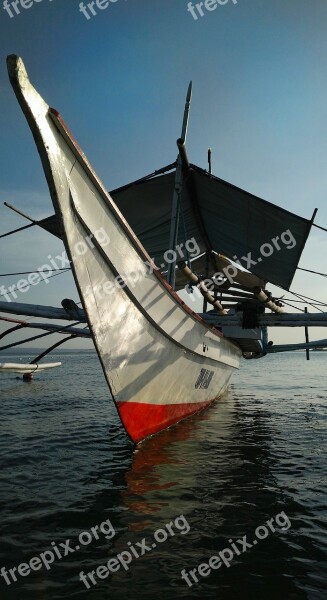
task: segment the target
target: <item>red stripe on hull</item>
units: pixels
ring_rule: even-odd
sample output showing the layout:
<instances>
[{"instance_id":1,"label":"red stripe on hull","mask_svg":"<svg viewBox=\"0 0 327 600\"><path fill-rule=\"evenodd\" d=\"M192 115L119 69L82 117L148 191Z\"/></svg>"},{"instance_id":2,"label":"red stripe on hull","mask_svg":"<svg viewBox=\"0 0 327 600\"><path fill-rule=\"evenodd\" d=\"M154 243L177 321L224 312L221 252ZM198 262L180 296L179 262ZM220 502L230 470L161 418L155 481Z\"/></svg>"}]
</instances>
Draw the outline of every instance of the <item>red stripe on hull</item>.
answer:
<instances>
[{"instance_id":1,"label":"red stripe on hull","mask_svg":"<svg viewBox=\"0 0 327 600\"><path fill-rule=\"evenodd\" d=\"M166 405L161 405L133 402L117 402L118 411L123 424L132 441L136 443L153 434L154 434L203 409L215 400L198 403L186 403Z\"/></svg>"}]
</instances>

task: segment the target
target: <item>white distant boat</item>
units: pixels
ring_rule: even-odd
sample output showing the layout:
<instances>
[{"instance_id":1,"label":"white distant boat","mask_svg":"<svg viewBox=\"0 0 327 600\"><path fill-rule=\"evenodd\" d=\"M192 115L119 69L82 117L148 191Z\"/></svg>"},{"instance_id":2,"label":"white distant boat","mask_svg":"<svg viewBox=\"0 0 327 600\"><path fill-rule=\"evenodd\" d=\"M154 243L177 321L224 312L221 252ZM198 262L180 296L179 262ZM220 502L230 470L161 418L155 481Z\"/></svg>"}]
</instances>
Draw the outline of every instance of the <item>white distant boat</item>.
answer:
<instances>
[{"instance_id":1,"label":"white distant boat","mask_svg":"<svg viewBox=\"0 0 327 600\"><path fill-rule=\"evenodd\" d=\"M243 354L248 358L263 356L268 350L265 327L260 326L265 306L270 308L282 323L281 303L265 291L267 280L288 288L291 282L312 223L229 184L188 162L185 146L191 87L188 92L178 159L171 165L109 194L95 173L58 112L50 108L30 83L22 60L11 55L8 59L9 74L16 95L32 131L42 162L56 215L38 224L63 239L84 311L71 304L59 309L35 306L13 309L25 314L71 319L87 322L109 387L123 425L133 441L137 442L204 408L222 395ZM248 272L232 266L232 262L216 250L230 256L254 251L275 235L290 227L298 242L293 249L284 247ZM176 276L176 255L181 221L189 237L197 241L199 252L193 262L186 252ZM184 303L177 293L188 281L203 293L205 304L203 313L197 314ZM194 271L209 278L219 271L224 273L223 282L215 283L214 298ZM175 259L166 265L164 258L168 247L175 253ZM215 315L206 312L207 301L214 306ZM233 286L225 275L233 267ZM100 231L106 232L109 242L96 235ZM76 327L72 335L78 335Z\"/></svg>"},{"instance_id":2,"label":"white distant boat","mask_svg":"<svg viewBox=\"0 0 327 600\"><path fill-rule=\"evenodd\" d=\"M7 372L22 374L33 374L37 371L41 371L53 368L56 368L62 365L61 361L54 363L41 363L37 364L33 363L28 364L16 363L0 363L0 371Z\"/></svg>"},{"instance_id":3,"label":"white distant boat","mask_svg":"<svg viewBox=\"0 0 327 600\"><path fill-rule=\"evenodd\" d=\"M23 381L32 381L33 377L37 372L41 372L45 370L59 367L62 363L60 361L56 363L31 363L27 364L17 363L0 363L0 372L23 374Z\"/></svg>"}]
</instances>

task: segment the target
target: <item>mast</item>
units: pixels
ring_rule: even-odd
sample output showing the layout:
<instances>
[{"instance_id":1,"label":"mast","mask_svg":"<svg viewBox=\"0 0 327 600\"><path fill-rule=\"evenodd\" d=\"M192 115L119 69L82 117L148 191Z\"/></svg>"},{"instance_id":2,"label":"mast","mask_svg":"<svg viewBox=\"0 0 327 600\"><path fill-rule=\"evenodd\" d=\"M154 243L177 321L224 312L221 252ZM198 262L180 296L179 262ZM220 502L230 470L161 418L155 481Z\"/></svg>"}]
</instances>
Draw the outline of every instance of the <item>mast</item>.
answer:
<instances>
[{"instance_id":1,"label":"mast","mask_svg":"<svg viewBox=\"0 0 327 600\"><path fill-rule=\"evenodd\" d=\"M182 192L183 168L183 164L180 152L177 159L174 189L172 206L170 234L169 245L169 249L175 252L177 243L179 225L180 207L180 197ZM191 81L188 88L184 112L181 137L181 141L185 144L187 133L189 117L189 113L192 94L192 81ZM174 289L175 283L176 257L175 260L168 265L167 281Z\"/></svg>"}]
</instances>

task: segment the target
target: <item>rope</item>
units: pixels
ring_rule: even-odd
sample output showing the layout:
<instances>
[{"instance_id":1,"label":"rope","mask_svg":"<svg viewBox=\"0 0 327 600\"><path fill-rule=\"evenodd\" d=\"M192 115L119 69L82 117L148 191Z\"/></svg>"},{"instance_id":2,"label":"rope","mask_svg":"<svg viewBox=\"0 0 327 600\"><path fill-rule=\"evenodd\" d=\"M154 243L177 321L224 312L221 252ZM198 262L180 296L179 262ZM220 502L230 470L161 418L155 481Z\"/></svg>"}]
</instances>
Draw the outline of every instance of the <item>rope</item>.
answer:
<instances>
[{"instance_id":1,"label":"rope","mask_svg":"<svg viewBox=\"0 0 327 600\"><path fill-rule=\"evenodd\" d=\"M283 303L284 304L293 308L304 313L305 311L302 309L288 302L283 299L282 301Z\"/></svg>"},{"instance_id":2,"label":"rope","mask_svg":"<svg viewBox=\"0 0 327 600\"><path fill-rule=\"evenodd\" d=\"M316 300L315 299L304 296L301 295L292 291L291 292L291 293L301 300L303 301L303 297L304 298L307 300L305 301L310 300L316 303L316 302L320 302ZM321 311L319 312L324 312L324 311L316 306L315 305L316 310ZM313 306L312 302L305 302L311 306ZM322 303L319 305L326 306L327 306L327 305Z\"/></svg>"},{"instance_id":3,"label":"rope","mask_svg":"<svg viewBox=\"0 0 327 600\"><path fill-rule=\"evenodd\" d=\"M307 269L301 268L302 267L297 267L297 269L303 271L314 274L319 275L325 277L327 277L327 274L322 273Z\"/></svg>"},{"instance_id":4,"label":"rope","mask_svg":"<svg viewBox=\"0 0 327 600\"><path fill-rule=\"evenodd\" d=\"M319 300L310 297L304 296L306 295L300 294L292 291L290 292L301 300L306 299L304 300L309 300L315 303L318 303L324 306L327 306L327 304Z\"/></svg>"},{"instance_id":5,"label":"rope","mask_svg":"<svg viewBox=\"0 0 327 600\"><path fill-rule=\"evenodd\" d=\"M319 300L309 297L306 296L302 294L297 293L291 290L288 290L288 292L295 296L299 299L304 303L314 307L320 312L324 312L323 310L319 309L317 305L323 306L327 306L327 304ZM280 286L276 286L282 289L284 289Z\"/></svg>"},{"instance_id":6,"label":"rope","mask_svg":"<svg viewBox=\"0 0 327 600\"><path fill-rule=\"evenodd\" d=\"M282 297L277 299L282 300L280 301L284 302L290 301L298 303L307 304L307 301L305 300L300 300L290 299ZM319 301L315 303L312 303L312 306L326 306L326 304L320 301Z\"/></svg>"},{"instance_id":7,"label":"rope","mask_svg":"<svg viewBox=\"0 0 327 600\"><path fill-rule=\"evenodd\" d=\"M19 288L10 286L10 291L9 289L5 292L2 294L0 294L0 297L6 296ZM47 276L47 280L48 280L62 274L64 274L65 271L70 271L70 269L68 268L58 273L55 273L55 274L48 277ZM42 281L45 281L43 278L42 277ZM23 286L23 290L25 287L27 286ZM28 284L26 285L30 285L32 284ZM36 271L32 272L35 273L35 272ZM37 283L40 283L41 281L40 282ZM35 283L34 285L36 285ZM19 289L18 291L20 291Z\"/></svg>"},{"instance_id":8,"label":"rope","mask_svg":"<svg viewBox=\"0 0 327 600\"><path fill-rule=\"evenodd\" d=\"M327 232L327 229L314 223L312 225L317 228L326 232Z\"/></svg>"},{"instance_id":9,"label":"rope","mask_svg":"<svg viewBox=\"0 0 327 600\"><path fill-rule=\"evenodd\" d=\"M18 232L22 231L31 227L37 224L35 223L31 223L27 225L11 231L4 234L0 235L0 239L1 239L8 236Z\"/></svg>"},{"instance_id":10,"label":"rope","mask_svg":"<svg viewBox=\"0 0 327 600\"><path fill-rule=\"evenodd\" d=\"M12 276L25 275L37 273L41 273L41 272L42 271L31 271L27 272L20 272L14 273L0 274L0 277L7 277ZM43 271L42 272L42 273L51 273L54 272L71 270L71 268L65 267L67 268L51 269Z\"/></svg>"}]
</instances>

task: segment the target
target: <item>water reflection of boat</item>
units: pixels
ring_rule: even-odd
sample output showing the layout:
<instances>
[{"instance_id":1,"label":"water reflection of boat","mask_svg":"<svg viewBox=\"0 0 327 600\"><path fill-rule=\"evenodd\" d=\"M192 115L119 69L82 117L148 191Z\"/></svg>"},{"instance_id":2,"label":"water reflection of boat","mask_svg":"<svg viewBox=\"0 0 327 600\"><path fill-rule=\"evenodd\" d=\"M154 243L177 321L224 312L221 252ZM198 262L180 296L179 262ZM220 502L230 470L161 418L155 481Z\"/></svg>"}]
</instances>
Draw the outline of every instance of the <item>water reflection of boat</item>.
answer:
<instances>
[{"instance_id":1,"label":"water reflection of boat","mask_svg":"<svg viewBox=\"0 0 327 600\"><path fill-rule=\"evenodd\" d=\"M173 427L145 440L133 451L133 461L131 467L125 474L127 488L122 491L122 499L128 510L128 527L134 530L142 529L156 513L163 519L171 513L171 501L178 512L178 505L183 506L185 500L192 498L191 489L202 477L202 470L206 455L204 450L206 445L210 446L214 438L221 456L215 458L219 461L222 457L220 445L229 437L230 432L227 424L233 422L234 402L230 392L226 392L217 405L208 407L205 411L179 423L177 427ZM234 460L235 468L240 463L235 455ZM184 481L183 490L180 490L180 481ZM206 468L211 472L211 466L207 464ZM185 489L185 480L190 485ZM134 513L135 519L130 517ZM161 491L165 490L164 496Z\"/></svg>"},{"instance_id":2,"label":"water reflection of boat","mask_svg":"<svg viewBox=\"0 0 327 600\"><path fill-rule=\"evenodd\" d=\"M190 458L186 456L181 456L178 450L180 442L183 442L182 446L194 436L202 421L208 419L208 409L198 414L196 419L191 417L183 421L176 426L163 431L159 434L147 439L134 450L131 469L124 474L128 489L122 491L122 498L125 505L135 514L146 516L161 510L167 503L167 499L151 501L151 497L160 494L160 490L167 490L179 484L178 468L188 464ZM143 523L136 522L132 528L136 530L143 527Z\"/></svg>"}]
</instances>

